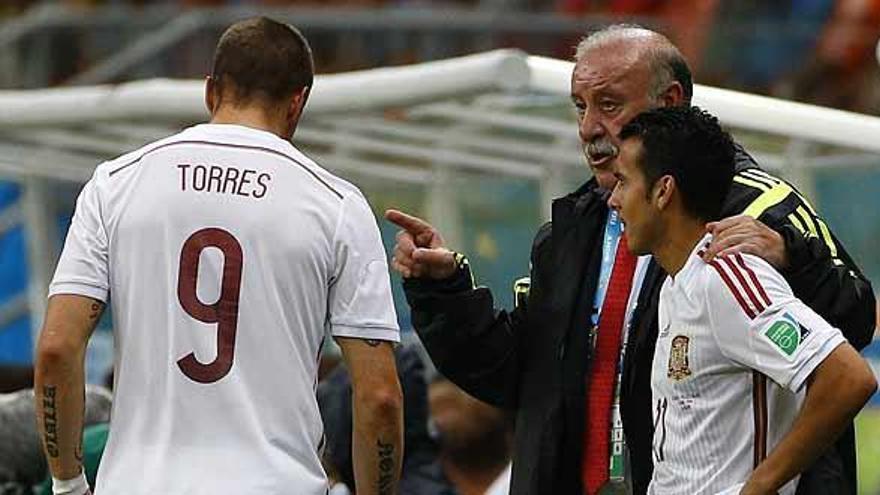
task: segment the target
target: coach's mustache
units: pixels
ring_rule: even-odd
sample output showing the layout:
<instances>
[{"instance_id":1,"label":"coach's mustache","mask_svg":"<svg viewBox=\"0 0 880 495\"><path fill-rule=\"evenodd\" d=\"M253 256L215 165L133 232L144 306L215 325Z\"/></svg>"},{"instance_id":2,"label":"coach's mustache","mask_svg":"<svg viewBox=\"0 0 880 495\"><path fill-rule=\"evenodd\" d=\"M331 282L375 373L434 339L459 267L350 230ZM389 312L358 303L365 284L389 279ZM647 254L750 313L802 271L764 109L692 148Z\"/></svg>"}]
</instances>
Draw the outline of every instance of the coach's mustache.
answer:
<instances>
[{"instance_id":1,"label":"coach's mustache","mask_svg":"<svg viewBox=\"0 0 880 495\"><path fill-rule=\"evenodd\" d=\"M607 138L600 138L584 144L584 151L588 159L594 161L599 160L608 156L616 156L618 153L618 147Z\"/></svg>"}]
</instances>

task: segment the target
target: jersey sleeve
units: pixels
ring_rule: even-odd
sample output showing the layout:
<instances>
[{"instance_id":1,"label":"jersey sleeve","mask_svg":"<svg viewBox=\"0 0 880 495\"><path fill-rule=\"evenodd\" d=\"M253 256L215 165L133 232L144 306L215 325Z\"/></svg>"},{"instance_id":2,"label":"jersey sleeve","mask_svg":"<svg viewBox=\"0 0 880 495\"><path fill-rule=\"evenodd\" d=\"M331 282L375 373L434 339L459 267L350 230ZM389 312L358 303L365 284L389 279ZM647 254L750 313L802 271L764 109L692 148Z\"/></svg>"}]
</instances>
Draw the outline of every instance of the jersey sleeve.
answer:
<instances>
[{"instance_id":1,"label":"jersey sleeve","mask_svg":"<svg viewBox=\"0 0 880 495\"><path fill-rule=\"evenodd\" d=\"M109 271L108 238L102 218L102 210L98 187L98 171L83 188L77 200L74 214L54 276L49 288L49 295L64 294L80 295L107 302L109 290Z\"/></svg>"},{"instance_id":2,"label":"jersey sleeve","mask_svg":"<svg viewBox=\"0 0 880 495\"><path fill-rule=\"evenodd\" d=\"M335 240L335 272L330 287L328 308L330 329L332 336L382 340L399 342L399 331L391 291L387 261L376 220L365 199L359 195L352 194L345 198Z\"/></svg>"},{"instance_id":3,"label":"jersey sleeve","mask_svg":"<svg viewBox=\"0 0 880 495\"><path fill-rule=\"evenodd\" d=\"M793 295L792 290L780 274L764 261L754 256L736 254L712 260L706 289L711 323L715 337L723 354L734 361L765 374L781 386L795 392L801 389L809 376L834 349L846 341L841 333Z\"/></svg>"}]
</instances>

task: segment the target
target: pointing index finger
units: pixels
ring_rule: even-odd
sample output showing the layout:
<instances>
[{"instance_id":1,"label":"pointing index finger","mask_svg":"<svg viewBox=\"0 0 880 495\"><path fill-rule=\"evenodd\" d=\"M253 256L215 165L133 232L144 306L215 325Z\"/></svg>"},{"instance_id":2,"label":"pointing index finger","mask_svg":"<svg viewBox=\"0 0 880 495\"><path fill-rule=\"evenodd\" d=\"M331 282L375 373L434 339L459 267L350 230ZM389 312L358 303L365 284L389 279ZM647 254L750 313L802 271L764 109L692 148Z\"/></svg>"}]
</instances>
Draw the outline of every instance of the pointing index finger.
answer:
<instances>
[{"instance_id":1,"label":"pointing index finger","mask_svg":"<svg viewBox=\"0 0 880 495\"><path fill-rule=\"evenodd\" d=\"M395 209L390 209L385 212L385 218L389 221L411 233L415 236L428 231L432 230L432 226L420 218L416 217Z\"/></svg>"}]
</instances>

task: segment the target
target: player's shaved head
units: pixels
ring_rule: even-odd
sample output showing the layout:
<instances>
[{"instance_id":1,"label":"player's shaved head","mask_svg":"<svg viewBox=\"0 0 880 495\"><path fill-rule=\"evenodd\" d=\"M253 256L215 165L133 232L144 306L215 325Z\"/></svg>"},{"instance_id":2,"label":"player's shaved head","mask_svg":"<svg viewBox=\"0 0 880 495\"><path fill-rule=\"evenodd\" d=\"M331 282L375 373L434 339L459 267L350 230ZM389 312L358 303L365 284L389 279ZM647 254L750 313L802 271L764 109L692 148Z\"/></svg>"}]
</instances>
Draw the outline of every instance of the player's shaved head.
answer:
<instances>
[{"instance_id":1,"label":"player's shaved head","mask_svg":"<svg viewBox=\"0 0 880 495\"><path fill-rule=\"evenodd\" d=\"M622 60L631 63L647 63L653 76L649 91L652 98L659 97L672 82L678 82L682 87L685 104L690 104L693 93L693 81L691 72L687 62L680 50L664 35L638 25L630 24L614 24L592 33L583 38L576 47L575 60L579 61L586 54L596 49L610 50L615 52Z\"/></svg>"},{"instance_id":2,"label":"player's shaved head","mask_svg":"<svg viewBox=\"0 0 880 495\"><path fill-rule=\"evenodd\" d=\"M258 100L270 103L282 101L305 88L313 86L314 66L311 50L306 39L295 27L263 17L257 17L235 23L224 32L215 50L211 77L223 96L230 95L237 104L246 104Z\"/></svg>"}]
</instances>

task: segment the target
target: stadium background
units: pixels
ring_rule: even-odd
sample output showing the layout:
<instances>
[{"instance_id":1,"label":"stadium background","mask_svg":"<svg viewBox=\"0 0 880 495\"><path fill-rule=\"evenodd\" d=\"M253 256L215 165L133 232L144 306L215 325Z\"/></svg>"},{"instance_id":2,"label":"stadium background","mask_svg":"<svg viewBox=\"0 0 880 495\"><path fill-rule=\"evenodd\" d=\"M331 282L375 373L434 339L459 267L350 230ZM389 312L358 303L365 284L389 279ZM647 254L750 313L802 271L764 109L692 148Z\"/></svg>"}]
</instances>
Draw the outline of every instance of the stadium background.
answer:
<instances>
[{"instance_id":1,"label":"stadium background","mask_svg":"<svg viewBox=\"0 0 880 495\"><path fill-rule=\"evenodd\" d=\"M11 90L85 86L160 77L196 79L207 73L212 47L223 28L236 19L262 11L300 26L313 45L319 75L418 63L512 46L534 55L568 59L579 36L592 27L619 21L632 21L658 28L684 49L700 83L872 115L880 114L880 71L873 53L880 31L880 0L811 0L722 2L717 0L431 0L253 1L81 1L41 2L6 0L0 2L0 88ZM456 248L470 255L480 283L491 286L502 304L512 304L512 280L525 274L532 235L547 213L548 197L572 188L587 176L574 142L574 117L565 98L538 93L497 91L485 94L467 94L424 103L415 102L357 111L358 119L340 110L307 118L301 145L321 162L362 187L378 213L391 206L430 216L449 233ZM0 194L0 364L27 365L32 361L33 332L40 320L39 294L60 247L83 176L68 176L63 159L95 163L190 122L185 119L126 122L132 133L83 131L72 116L59 125L8 126L17 116L0 107ZM746 129L734 129L737 135L770 168L790 179L809 197L875 285L880 285L880 200L880 154ZM876 397L858 419L861 493L880 494L880 400ZM112 357L112 333L106 317L90 348L89 381L101 382ZM516 142L554 151L546 161L564 161L551 180L515 163L541 160L517 152ZM37 251L26 225L41 213L47 250ZM402 327L409 330L408 313L396 279L395 296ZM469 106L517 124L479 121ZM880 371L880 344L876 341L864 352ZM395 229L380 221L386 247L390 247ZM386 134L362 129L371 125L391 125ZM409 146L405 149L374 145L389 140ZM856 140L877 141L878 135L853 136ZM465 138L470 134L484 140L485 147ZM337 95L344 101L356 101L356 95ZM437 142L451 142L449 149L435 148ZM324 156L341 157L337 162L319 159ZM41 167L38 178L28 167Z\"/></svg>"}]
</instances>

